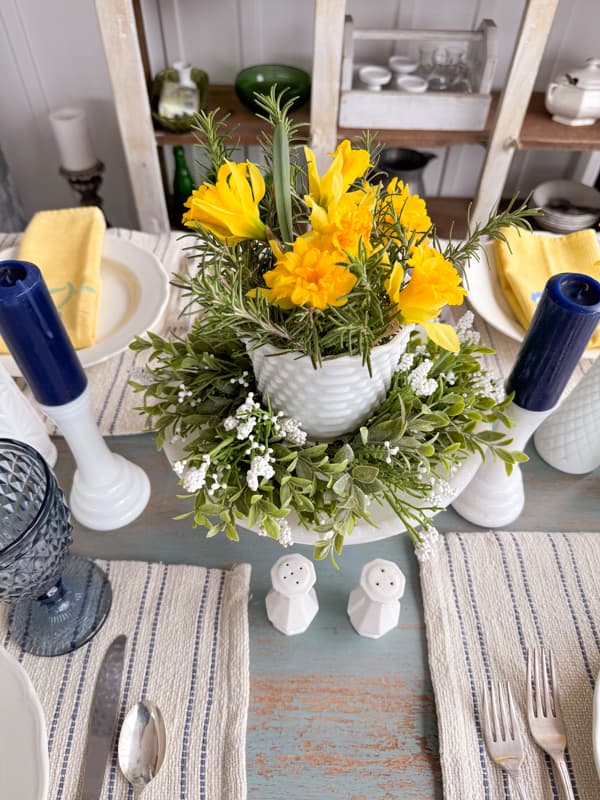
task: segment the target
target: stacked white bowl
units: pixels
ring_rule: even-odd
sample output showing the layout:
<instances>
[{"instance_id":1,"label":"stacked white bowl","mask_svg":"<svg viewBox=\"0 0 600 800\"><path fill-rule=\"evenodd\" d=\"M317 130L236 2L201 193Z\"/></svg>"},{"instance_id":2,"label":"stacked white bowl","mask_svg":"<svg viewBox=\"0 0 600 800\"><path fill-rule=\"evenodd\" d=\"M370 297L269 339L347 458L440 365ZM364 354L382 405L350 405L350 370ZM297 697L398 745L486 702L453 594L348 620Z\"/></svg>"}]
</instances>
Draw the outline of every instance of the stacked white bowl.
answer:
<instances>
[{"instance_id":1,"label":"stacked white bowl","mask_svg":"<svg viewBox=\"0 0 600 800\"><path fill-rule=\"evenodd\" d=\"M533 192L529 202L531 207L539 207L543 213L536 218L536 223L541 227L549 231L557 233L568 233L590 227L595 227L600 218L600 192L593 187L571 180L551 180L538 185Z\"/></svg>"}]
</instances>

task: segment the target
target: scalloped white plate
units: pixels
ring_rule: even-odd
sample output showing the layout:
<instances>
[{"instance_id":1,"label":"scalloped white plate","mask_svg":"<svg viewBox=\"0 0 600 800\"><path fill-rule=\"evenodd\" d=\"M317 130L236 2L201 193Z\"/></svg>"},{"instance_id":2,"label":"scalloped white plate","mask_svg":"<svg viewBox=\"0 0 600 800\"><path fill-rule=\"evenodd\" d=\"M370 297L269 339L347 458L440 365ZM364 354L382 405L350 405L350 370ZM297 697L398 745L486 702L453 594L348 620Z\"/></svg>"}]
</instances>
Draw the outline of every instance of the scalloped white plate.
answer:
<instances>
[{"instance_id":1,"label":"scalloped white plate","mask_svg":"<svg viewBox=\"0 0 600 800\"><path fill-rule=\"evenodd\" d=\"M76 351L84 369L102 362L126 349L135 336L143 334L157 324L166 308L169 292L169 281L167 273L153 253L125 239L105 235L101 263L101 289L97 328L97 339L94 345ZM12 356L1 354L0 363L13 377L22 375ZM0 250L0 260L15 258L18 251L17 246Z\"/></svg>"},{"instance_id":2,"label":"scalloped white plate","mask_svg":"<svg viewBox=\"0 0 600 800\"><path fill-rule=\"evenodd\" d=\"M468 289L468 299L475 311L492 327L512 339L519 342L523 340L525 331L514 315L502 291L496 269L493 242L489 241L483 244L479 261L471 258L466 274ZM600 348L593 348L585 351L582 358L596 358L600 352ZM539 231L537 235L546 236L554 234Z\"/></svg>"},{"instance_id":3,"label":"scalloped white plate","mask_svg":"<svg viewBox=\"0 0 600 800\"><path fill-rule=\"evenodd\" d=\"M49 770L46 727L43 712L35 690L25 670L4 648L0 647L0 793L3 798L12 798L20 800L46 800L48 791Z\"/></svg>"}]
</instances>

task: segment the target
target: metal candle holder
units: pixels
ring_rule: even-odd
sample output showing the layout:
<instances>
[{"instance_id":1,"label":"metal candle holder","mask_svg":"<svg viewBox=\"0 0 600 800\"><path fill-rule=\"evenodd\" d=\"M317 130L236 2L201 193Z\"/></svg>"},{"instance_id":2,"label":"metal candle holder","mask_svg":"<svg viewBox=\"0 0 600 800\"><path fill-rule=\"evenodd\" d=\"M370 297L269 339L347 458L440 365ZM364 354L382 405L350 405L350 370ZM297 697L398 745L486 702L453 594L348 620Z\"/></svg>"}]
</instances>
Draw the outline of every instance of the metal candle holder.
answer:
<instances>
[{"instance_id":1,"label":"metal candle holder","mask_svg":"<svg viewBox=\"0 0 600 800\"><path fill-rule=\"evenodd\" d=\"M103 199L99 196L98 192L102 182L102 174L105 168L103 162L98 160L94 165L84 170L78 171L68 170L61 166L59 171L62 176L66 178L70 186L80 197L80 206L96 206L102 209L103 205Z\"/></svg>"}]
</instances>

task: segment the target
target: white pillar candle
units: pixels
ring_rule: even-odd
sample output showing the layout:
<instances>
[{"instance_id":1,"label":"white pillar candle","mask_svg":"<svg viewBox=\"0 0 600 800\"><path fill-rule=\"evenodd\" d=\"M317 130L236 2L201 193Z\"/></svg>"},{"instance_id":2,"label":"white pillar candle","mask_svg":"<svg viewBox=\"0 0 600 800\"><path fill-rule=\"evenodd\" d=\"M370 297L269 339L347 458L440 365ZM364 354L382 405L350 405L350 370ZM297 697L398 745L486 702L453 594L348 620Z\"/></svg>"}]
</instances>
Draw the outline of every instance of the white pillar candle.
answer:
<instances>
[{"instance_id":1,"label":"white pillar candle","mask_svg":"<svg viewBox=\"0 0 600 800\"><path fill-rule=\"evenodd\" d=\"M49 115L59 152L60 164L67 171L82 171L93 167L97 161L93 148L87 123L85 111L79 108L64 108L53 112Z\"/></svg>"}]
</instances>

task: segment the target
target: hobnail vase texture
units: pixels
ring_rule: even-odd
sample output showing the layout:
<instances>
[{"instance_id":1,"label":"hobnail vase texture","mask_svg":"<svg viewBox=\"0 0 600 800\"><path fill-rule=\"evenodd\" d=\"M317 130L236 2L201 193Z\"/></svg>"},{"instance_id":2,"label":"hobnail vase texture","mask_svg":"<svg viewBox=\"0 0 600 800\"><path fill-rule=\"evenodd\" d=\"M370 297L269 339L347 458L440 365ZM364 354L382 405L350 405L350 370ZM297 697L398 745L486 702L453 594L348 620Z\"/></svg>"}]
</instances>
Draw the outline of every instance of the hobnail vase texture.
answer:
<instances>
[{"instance_id":1,"label":"hobnail vase texture","mask_svg":"<svg viewBox=\"0 0 600 800\"><path fill-rule=\"evenodd\" d=\"M314 368L309 357L281 351L270 345L264 345L249 351L258 387L264 399L268 396L272 409L298 420L311 440L329 441L357 429L382 403L388 391L399 360L405 349L413 326L408 325L402 327L390 342L375 347L371 352L371 374L359 355L337 357L324 360L321 366Z\"/></svg>"},{"instance_id":2,"label":"hobnail vase texture","mask_svg":"<svg viewBox=\"0 0 600 800\"><path fill-rule=\"evenodd\" d=\"M39 655L56 655L69 652L90 639L106 619L111 602L110 585L104 573L89 559L67 556L72 539L72 528L69 509L54 474L39 452L28 445L11 439L0 439L0 601L9 601L11 605L8 618L10 635L24 650Z\"/></svg>"},{"instance_id":3,"label":"hobnail vase texture","mask_svg":"<svg viewBox=\"0 0 600 800\"><path fill-rule=\"evenodd\" d=\"M535 447L541 458L554 468L570 474L581 474L593 471L600 465L600 416L598 412L598 404L600 400L600 357L593 364L583 378L568 396L544 422L536 432L534 438Z\"/></svg>"}]
</instances>

